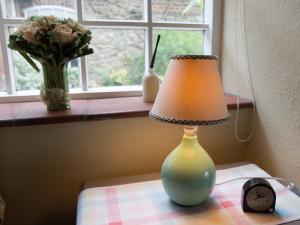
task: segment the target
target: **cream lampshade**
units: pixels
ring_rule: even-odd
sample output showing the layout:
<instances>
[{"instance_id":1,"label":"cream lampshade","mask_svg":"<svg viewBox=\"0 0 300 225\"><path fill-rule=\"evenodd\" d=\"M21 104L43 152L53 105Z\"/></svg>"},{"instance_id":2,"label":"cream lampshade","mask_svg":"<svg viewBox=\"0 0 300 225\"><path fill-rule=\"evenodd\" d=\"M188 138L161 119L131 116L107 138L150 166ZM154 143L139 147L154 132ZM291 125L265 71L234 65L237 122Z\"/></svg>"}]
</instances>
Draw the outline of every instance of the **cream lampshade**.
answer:
<instances>
[{"instance_id":1,"label":"cream lampshade","mask_svg":"<svg viewBox=\"0 0 300 225\"><path fill-rule=\"evenodd\" d=\"M218 71L217 57L208 55L176 55L171 57L165 76L149 116L155 119L166 122L185 125L184 134L181 143L168 155L163 164L161 172L163 186L172 201L185 206L190 206L199 204L206 200L213 189L215 182L215 166L212 160L202 147L198 143L196 133L197 129L196 125L208 125L224 123L230 120Z\"/></svg>"},{"instance_id":2,"label":"cream lampshade","mask_svg":"<svg viewBox=\"0 0 300 225\"><path fill-rule=\"evenodd\" d=\"M152 109L150 113L150 117L167 122L189 125L207 125L216 124L228 121L230 117L227 109L218 71L217 61L217 57L213 56L199 55L195 55L191 56L187 55L177 55L171 57L164 79Z\"/></svg>"}]
</instances>

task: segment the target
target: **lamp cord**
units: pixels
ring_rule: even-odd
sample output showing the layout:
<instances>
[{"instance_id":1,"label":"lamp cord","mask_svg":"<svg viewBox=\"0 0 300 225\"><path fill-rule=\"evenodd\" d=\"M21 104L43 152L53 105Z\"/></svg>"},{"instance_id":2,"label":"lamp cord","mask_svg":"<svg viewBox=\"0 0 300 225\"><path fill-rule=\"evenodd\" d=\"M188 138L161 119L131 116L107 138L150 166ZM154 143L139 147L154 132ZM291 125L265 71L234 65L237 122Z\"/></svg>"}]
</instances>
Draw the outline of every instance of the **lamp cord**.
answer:
<instances>
[{"instance_id":1,"label":"lamp cord","mask_svg":"<svg viewBox=\"0 0 300 225\"><path fill-rule=\"evenodd\" d=\"M265 179L276 180L281 181L281 185L282 184L288 189L298 196L300 197L300 191L293 182L289 181L288 179L276 177L239 177L241 178L237 178L214 184L217 186L225 184L239 180L249 179L258 178Z\"/></svg>"},{"instance_id":2,"label":"lamp cord","mask_svg":"<svg viewBox=\"0 0 300 225\"><path fill-rule=\"evenodd\" d=\"M244 21L245 13L244 0L242 0L238 11L238 0L235 5L236 6L235 23L235 38L236 42L235 49L235 63L236 85L236 97L237 107L235 121L235 135L236 139L240 142L247 142L253 137L255 132L256 116L256 109L255 98L252 80L248 59L247 42L246 38L245 19ZM252 126L250 134L245 138L241 138L238 133L238 123L239 119L240 103L240 98L239 96L240 92L238 64L238 42L239 44L238 37L238 17L240 18L241 22L239 26L241 30L242 43L244 43L242 51L243 57L245 62L245 66L247 71L247 85L250 90L251 100L251 102L253 106L253 111ZM243 16L242 17L241 12L243 12Z\"/></svg>"}]
</instances>

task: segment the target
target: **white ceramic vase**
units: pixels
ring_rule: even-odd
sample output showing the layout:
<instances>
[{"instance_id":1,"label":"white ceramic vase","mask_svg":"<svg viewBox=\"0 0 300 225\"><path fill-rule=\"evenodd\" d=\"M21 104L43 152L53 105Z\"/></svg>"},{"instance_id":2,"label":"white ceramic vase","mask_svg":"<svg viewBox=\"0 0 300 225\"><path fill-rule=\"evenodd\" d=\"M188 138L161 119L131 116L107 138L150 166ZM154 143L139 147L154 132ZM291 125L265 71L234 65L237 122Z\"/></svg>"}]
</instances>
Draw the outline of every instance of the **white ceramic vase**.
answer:
<instances>
[{"instance_id":1,"label":"white ceramic vase","mask_svg":"<svg viewBox=\"0 0 300 225\"><path fill-rule=\"evenodd\" d=\"M148 102L154 102L158 92L160 83L160 79L159 78L152 68L151 67L145 75L144 75L142 83L143 87L143 93L142 91L143 97L143 101Z\"/></svg>"}]
</instances>

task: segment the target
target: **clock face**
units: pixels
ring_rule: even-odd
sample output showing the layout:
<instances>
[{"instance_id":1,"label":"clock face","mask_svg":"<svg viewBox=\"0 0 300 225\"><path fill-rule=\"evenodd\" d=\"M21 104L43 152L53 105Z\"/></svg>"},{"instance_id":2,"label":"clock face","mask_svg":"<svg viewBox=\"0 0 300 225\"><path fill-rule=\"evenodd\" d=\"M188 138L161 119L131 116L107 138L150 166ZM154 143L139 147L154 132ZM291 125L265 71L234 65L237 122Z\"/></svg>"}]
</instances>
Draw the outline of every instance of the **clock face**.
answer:
<instances>
[{"instance_id":1,"label":"clock face","mask_svg":"<svg viewBox=\"0 0 300 225\"><path fill-rule=\"evenodd\" d=\"M248 207L255 211L262 212L268 210L273 211L272 205L275 198L274 194L271 189L265 186L262 185L258 186L260 185L256 186L255 186L248 191L246 196L246 200Z\"/></svg>"}]
</instances>

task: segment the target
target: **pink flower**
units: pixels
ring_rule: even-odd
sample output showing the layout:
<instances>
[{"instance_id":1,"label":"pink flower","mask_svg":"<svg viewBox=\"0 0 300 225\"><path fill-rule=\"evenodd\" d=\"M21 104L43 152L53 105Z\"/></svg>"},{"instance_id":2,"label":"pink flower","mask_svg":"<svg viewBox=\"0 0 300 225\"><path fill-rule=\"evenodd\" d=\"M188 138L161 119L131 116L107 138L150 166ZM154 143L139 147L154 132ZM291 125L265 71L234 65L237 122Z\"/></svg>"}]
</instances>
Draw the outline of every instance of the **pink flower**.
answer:
<instances>
[{"instance_id":1,"label":"pink flower","mask_svg":"<svg viewBox=\"0 0 300 225\"><path fill-rule=\"evenodd\" d=\"M65 24L59 24L61 25L57 25L53 30L53 37L59 42L65 44L72 42L74 39L75 38L73 34L72 35L72 30L69 25Z\"/></svg>"},{"instance_id":2,"label":"pink flower","mask_svg":"<svg viewBox=\"0 0 300 225\"><path fill-rule=\"evenodd\" d=\"M75 28L75 30L82 34L83 34L88 31L87 30L84 26L83 26L80 24L76 23Z\"/></svg>"},{"instance_id":3,"label":"pink flower","mask_svg":"<svg viewBox=\"0 0 300 225\"><path fill-rule=\"evenodd\" d=\"M34 44L38 44L39 43L36 37L36 35L38 32L45 31L47 27L43 26L37 22L32 22L30 23L26 23L18 28L17 31L22 33L22 37L27 41Z\"/></svg>"}]
</instances>

